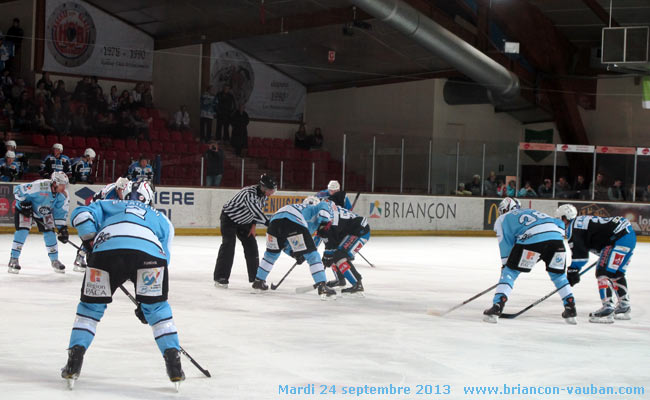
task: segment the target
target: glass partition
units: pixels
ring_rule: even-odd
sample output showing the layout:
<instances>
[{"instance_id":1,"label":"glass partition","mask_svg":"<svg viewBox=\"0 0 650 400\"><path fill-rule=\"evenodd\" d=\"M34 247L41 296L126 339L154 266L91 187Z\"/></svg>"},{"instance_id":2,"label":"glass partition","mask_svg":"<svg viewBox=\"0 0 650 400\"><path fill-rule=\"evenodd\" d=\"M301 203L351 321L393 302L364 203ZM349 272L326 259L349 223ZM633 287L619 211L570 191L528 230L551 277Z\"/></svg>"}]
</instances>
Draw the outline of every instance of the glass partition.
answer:
<instances>
[{"instance_id":1,"label":"glass partition","mask_svg":"<svg viewBox=\"0 0 650 400\"><path fill-rule=\"evenodd\" d=\"M418 194L427 194L430 188L429 182L430 176L430 159L431 141L429 137L415 136L417 137L404 137L404 144L403 181L403 193Z\"/></svg>"},{"instance_id":2,"label":"glass partition","mask_svg":"<svg viewBox=\"0 0 650 400\"><path fill-rule=\"evenodd\" d=\"M634 176L635 154L636 148L625 147L597 146L596 154L596 172L595 185L593 189L593 200L610 201L631 201Z\"/></svg>"},{"instance_id":3,"label":"glass partition","mask_svg":"<svg viewBox=\"0 0 650 400\"><path fill-rule=\"evenodd\" d=\"M639 148L637 151L636 176L636 181L635 200L639 202L650 202L650 148Z\"/></svg>"}]
</instances>

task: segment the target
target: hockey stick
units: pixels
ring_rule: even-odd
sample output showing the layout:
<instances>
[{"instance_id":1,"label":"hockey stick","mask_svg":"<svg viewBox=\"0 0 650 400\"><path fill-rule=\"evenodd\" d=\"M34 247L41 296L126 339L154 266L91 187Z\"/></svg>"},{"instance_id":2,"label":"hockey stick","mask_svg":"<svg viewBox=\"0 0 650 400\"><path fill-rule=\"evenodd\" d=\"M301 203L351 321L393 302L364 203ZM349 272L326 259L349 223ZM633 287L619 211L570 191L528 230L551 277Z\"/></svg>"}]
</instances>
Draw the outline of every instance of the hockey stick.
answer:
<instances>
[{"instance_id":1,"label":"hockey stick","mask_svg":"<svg viewBox=\"0 0 650 400\"><path fill-rule=\"evenodd\" d=\"M444 312L440 313L434 310L428 310L426 314L438 316L443 316L455 310L476 299L496 288L498 284L494 284L494 285L475 295L464 301L463 302L456 305Z\"/></svg>"},{"instance_id":2,"label":"hockey stick","mask_svg":"<svg viewBox=\"0 0 650 400\"><path fill-rule=\"evenodd\" d=\"M209 371L203 368L184 350L182 346L179 345L180 349L180 352L186 356L206 377L212 377ZM131 294L123 285L119 285L119 287L136 306L139 306L139 304L135 298ZM77 245L73 242L69 240L66 242L70 244L78 250L82 250L80 246Z\"/></svg>"},{"instance_id":3,"label":"hockey stick","mask_svg":"<svg viewBox=\"0 0 650 400\"><path fill-rule=\"evenodd\" d=\"M353 202L351 206L350 210L351 212L354 208L360 196L361 192L357 192L357 193Z\"/></svg>"},{"instance_id":4,"label":"hockey stick","mask_svg":"<svg viewBox=\"0 0 650 400\"><path fill-rule=\"evenodd\" d=\"M373 264L367 259L359 252L357 254L362 257L365 262L369 264L372 268L376 268L374 264Z\"/></svg>"},{"instance_id":5,"label":"hockey stick","mask_svg":"<svg viewBox=\"0 0 650 400\"><path fill-rule=\"evenodd\" d=\"M501 314L500 318L507 319L513 319L542 302L556 293L561 289L556 289L532 303L528 306L521 310L516 313L511 314L505 313ZM580 277L581 276L588 271L594 267L598 263L594 261L589 267L579 273Z\"/></svg>"},{"instance_id":6,"label":"hockey stick","mask_svg":"<svg viewBox=\"0 0 650 400\"><path fill-rule=\"evenodd\" d=\"M276 290L281 284L285 279L299 263L295 262L292 267L288 270L282 278L277 285L273 284L271 284L271 290Z\"/></svg>"}]
</instances>

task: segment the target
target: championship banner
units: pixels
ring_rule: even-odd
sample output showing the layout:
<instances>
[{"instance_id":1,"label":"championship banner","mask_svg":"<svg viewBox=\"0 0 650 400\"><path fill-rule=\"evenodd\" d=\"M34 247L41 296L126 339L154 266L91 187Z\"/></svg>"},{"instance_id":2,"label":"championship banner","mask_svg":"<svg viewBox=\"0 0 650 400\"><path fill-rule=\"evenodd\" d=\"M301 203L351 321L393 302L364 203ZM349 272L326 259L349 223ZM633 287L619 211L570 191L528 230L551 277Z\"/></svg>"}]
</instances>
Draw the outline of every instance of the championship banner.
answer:
<instances>
[{"instance_id":1,"label":"championship banner","mask_svg":"<svg viewBox=\"0 0 650 400\"><path fill-rule=\"evenodd\" d=\"M636 149L632 147L625 147L603 146L597 146L596 148L596 152L600 154L614 154L629 155L633 155L636 153Z\"/></svg>"},{"instance_id":2,"label":"championship banner","mask_svg":"<svg viewBox=\"0 0 650 400\"><path fill-rule=\"evenodd\" d=\"M579 203L575 202L571 203L563 202L559 202L558 205L568 204L572 204L578 209L578 215L590 215L600 217L612 217L621 216L629 220L637 235L646 236L650 236L650 205L646 204L614 203Z\"/></svg>"},{"instance_id":3,"label":"championship banner","mask_svg":"<svg viewBox=\"0 0 650 400\"><path fill-rule=\"evenodd\" d=\"M83 1L46 0L45 22L44 71L57 72L79 75L92 75L100 77L145 81L152 81L154 41L152 37Z\"/></svg>"},{"instance_id":4,"label":"championship banner","mask_svg":"<svg viewBox=\"0 0 650 400\"><path fill-rule=\"evenodd\" d=\"M555 149L559 152L585 153L593 153L595 150L595 146L591 145L576 145L562 144L558 144Z\"/></svg>"},{"instance_id":5,"label":"championship banner","mask_svg":"<svg viewBox=\"0 0 650 400\"><path fill-rule=\"evenodd\" d=\"M210 84L219 92L226 84L230 86L236 101L237 106L244 104L247 112L251 118L280 120L301 121L304 113L306 94L305 86L224 42L219 42L211 44Z\"/></svg>"},{"instance_id":6,"label":"championship banner","mask_svg":"<svg viewBox=\"0 0 650 400\"><path fill-rule=\"evenodd\" d=\"M642 156L649 156L650 154L650 148L637 148L637 150L636 154Z\"/></svg>"}]
</instances>

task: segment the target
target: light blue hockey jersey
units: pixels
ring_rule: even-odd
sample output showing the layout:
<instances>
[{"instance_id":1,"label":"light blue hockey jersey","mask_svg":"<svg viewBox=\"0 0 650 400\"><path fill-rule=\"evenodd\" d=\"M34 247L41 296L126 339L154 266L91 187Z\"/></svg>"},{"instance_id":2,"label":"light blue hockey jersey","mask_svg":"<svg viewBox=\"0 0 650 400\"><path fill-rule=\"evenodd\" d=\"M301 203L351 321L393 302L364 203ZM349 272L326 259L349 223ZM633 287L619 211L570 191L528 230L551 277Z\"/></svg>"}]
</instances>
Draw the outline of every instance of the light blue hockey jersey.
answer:
<instances>
[{"instance_id":1,"label":"light blue hockey jersey","mask_svg":"<svg viewBox=\"0 0 650 400\"><path fill-rule=\"evenodd\" d=\"M16 175L20 174L21 170L21 164L15 161L8 165L5 158L0 158L0 170L3 172L0 172L0 181L9 182L13 180L9 176L12 175L14 180ZM6 169L7 174L4 173ZM12 171L10 175L9 171Z\"/></svg>"},{"instance_id":2,"label":"light blue hockey jersey","mask_svg":"<svg viewBox=\"0 0 650 400\"><path fill-rule=\"evenodd\" d=\"M512 249L515 244L530 244L553 240L563 240L564 236L564 223L561 221L548 215L532 209L517 209L509 212L500 216L496 221L494 227L498 239L502 263L505 263Z\"/></svg>"},{"instance_id":3,"label":"light blue hockey jersey","mask_svg":"<svg viewBox=\"0 0 650 400\"><path fill-rule=\"evenodd\" d=\"M32 208L34 217L43 220L47 226L50 219L52 224L59 228L67 225L67 217L69 209L69 197L67 193L53 193L51 187L52 180L47 179L43 179L28 183L14 186L14 195L16 202L16 207L17 211L21 209L20 203L24 201L28 201L32 203Z\"/></svg>"},{"instance_id":4,"label":"light blue hockey jersey","mask_svg":"<svg viewBox=\"0 0 650 400\"><path fill-rule=\"evenodd\" d=\"M104 200L95 202L89 205L76 208L71 215L72 225L77 228L80 237L85 240L94 237L93 251L97 252L120 249L131 249L143 251L155 257L165 258L169 264L170 258L170 249L174 234L173 226L167 217L152 207L135 200L121 201Z\"/></svg>"},{"instance_id":5,"label":"light blue hockey jersey","mask_svg":"<svg viewBox=\"0 0 650 400\"><path fill-rule=\"evenodd\" d=\"M145 180L153 180L153 169L151 165L147 164L144 168L140 166L139 162L137 161L131 164L128 169L127 177L134 182Z\"/></svg>"},{"instance_id":6,"label":"light blue hockey jersey","mask_svg":"<svg viewBox=\"0 0 650 400\"><path fill-rule=\"evenodd\" d=\"M296 204L284 206L271 217L271 221L279 219L288 219L298 224L308 228L309 232L313 235L321 224L331 222L333 218L335 205L331 202L327 201L322 201L316 205L308 205Z\"/></svg>"}]
</instances>

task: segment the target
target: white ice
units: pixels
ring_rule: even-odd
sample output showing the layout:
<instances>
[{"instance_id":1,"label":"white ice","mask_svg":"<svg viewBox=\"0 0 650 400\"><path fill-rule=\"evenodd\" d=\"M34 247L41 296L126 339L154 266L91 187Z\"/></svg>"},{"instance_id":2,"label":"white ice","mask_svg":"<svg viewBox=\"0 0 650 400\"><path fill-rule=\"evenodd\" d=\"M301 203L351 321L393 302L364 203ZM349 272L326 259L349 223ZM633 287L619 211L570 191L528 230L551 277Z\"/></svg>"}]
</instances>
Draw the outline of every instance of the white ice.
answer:
<instances>
[{"instance_id":1,"label":"white ice","mask_svg":"<svg viewBox=\"0 0 650 400\"><path fill-rule=\"evenodd\" d=\"M288 399L443 399L496 398L463 395L463 385L646 385L646 396L626 396L633 399L648 398L650 387L650 271L647 266L650 244L639 243L627 275L632 301L632 320L606 325L589 324L587 314L600 306L594 275L587 273L575 290L579 315L577 327L565 324L561 318L562 304L557 295L514 320L501 320L496 326L482 322L482 311L491 304L492 292L443 317L427 316L427 309L443 311L497 282L500 264L495 238L421 237L373 237L361 253L378 267L372 270L359 256L355 263L364 277L366 298L343 298L333 302L321 301L315 292L297 295L293 289L312 283L306 266L298 266L277 291L258 295L250 294L242 251L238 244L229 290L213 287L212 272L221 237L177 237L173 247L169 301L172 307L182 346L213 375L208 380L183 356L182 361L187 378L177 394L165 374L164 362L153 340L151 329L134 318L132 303L118 290L98 328L97 335L86 355L80 378L71 393L60 377L83 275L72 271L75 249L60 244L61 259L68 267L64 276L51 270L41 235L29 235L20 260L23 268L19 275L7 274L4 263L0 275L0 399ZM311 383L329 385L451 385L451 396L279 396L278 385L303 385ZM530 274L521 274L505 310L513 313L554 289L541 264ZM283 254L269 277L269 283L278 281L293 262ZM561 396L546 397L532 396L501 396L505 399L540 398L582 398L621 399L625 397ZM0 247L8 261L12 235L0 235ZM265 243L257 240L261 253Z\"/></svg>"}]
</instances>

